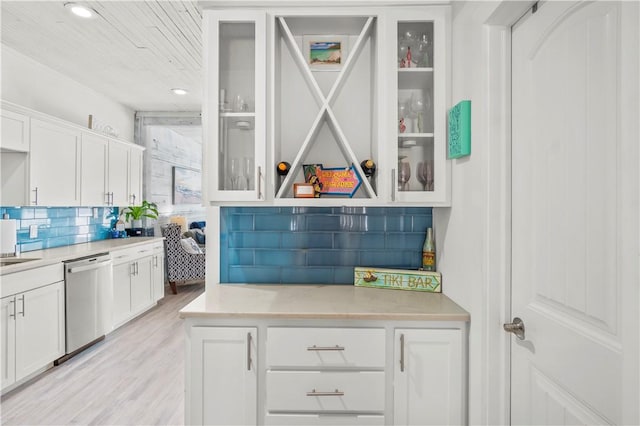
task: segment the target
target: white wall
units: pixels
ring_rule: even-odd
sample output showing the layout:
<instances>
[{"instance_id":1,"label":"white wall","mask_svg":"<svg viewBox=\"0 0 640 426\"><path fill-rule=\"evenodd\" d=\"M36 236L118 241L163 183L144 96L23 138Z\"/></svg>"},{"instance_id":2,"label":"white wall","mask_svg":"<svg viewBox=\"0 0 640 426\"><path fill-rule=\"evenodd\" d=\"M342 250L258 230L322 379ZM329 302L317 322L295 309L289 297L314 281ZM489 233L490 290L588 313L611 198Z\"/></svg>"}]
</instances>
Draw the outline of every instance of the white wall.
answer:
<instances>
[{"instance_id":1,"label":"white wall","mask_svg":"<svg viewBox=\"0 0 640 426\"><path fill-rule=\"evenodd\" d=\"M509 110L508 99L510 32L504 27L487 25L500 10L502 2L454 2L452 13L452 105L469 98L472 102L472 155L452 161L452 208L434 208L434 224L437 234L438 256L438 268L446 278L443 282L443 291L471 314L469 343L469 424L508 424L508 362L509 336L501 329L509 314L509 261L508 228L510 219L507 208L508 196Z\"/></svg>"},{"instance_id":2,"label":"white wall","mask_svg":"<svg viewBox=\"0 0 640 426\"><path fill-rule=\"evenodd\" d=\"M88 116L91 114L101 122L118 130L119 138L133 142L134 138L134 111L127 107L94 90L75 81L52 69L47 67L8 47L1 45L1 76L0 97L4 100L86 127L88 123Z\"/></svg>"}]
</instances>

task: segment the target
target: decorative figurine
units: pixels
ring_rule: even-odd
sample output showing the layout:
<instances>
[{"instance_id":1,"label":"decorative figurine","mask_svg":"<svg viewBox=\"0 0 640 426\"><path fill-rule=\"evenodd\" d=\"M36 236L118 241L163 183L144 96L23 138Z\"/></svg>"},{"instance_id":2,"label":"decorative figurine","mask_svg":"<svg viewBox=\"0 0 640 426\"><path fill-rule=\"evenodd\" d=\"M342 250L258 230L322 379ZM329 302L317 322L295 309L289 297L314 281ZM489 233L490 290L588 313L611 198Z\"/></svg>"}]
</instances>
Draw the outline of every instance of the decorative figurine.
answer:
<instances>
[{"instance_id":1,"label":"decorative figurine","mask_svg":"<svg viewBox=\"0 0 640 426\"><path fill-rule=\"evenodd\" d=\"M404 133L406 129L405 120L404 118L400 118L399 123L399 129L400 133Z\"/></svg>"},{"instance_id":2,"label":"decorative figurine","mask_svg":"<svg viewBox=\"0 0 640 426\"><path fill-rule=\"evenodd\" d=\"M406 63L406 67L409 68L411 67L412 62L412 58L411 49L409 45L407 48Z\"/></svg>"}]
</instances>

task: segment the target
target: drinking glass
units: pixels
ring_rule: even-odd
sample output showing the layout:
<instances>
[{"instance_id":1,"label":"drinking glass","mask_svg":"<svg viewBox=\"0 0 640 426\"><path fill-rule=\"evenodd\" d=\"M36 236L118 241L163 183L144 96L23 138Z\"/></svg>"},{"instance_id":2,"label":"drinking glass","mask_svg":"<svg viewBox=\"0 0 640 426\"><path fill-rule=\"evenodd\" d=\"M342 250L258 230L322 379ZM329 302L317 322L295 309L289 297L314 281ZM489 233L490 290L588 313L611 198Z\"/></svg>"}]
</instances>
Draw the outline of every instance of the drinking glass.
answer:
<instances>
[{"instance_id":1,"label":"drinking glass","mask_svg":"<svg viewBox=\"0 0 640 426\"><path fill-rule=\"evenodd\" d=\"M418 133L424 132L424 125L423 114L425 110L425 101L419 93L414 92L411 97L410 106L411 112L415 115L417 119L415 125L414 131Z\"/></svg>"},{"instance_id":2,"label":"drinking glass","mask_svg":"<svg viewBox=\"0 0 640 426\"><path fill-rule=\"evenodd\" d=\"M424 162L419 162L417 165L417 169L416 174L417 180L421 183L423 187L423 191L427 190L426 184L427 186L427 170L426 163Z\"/></svg>"},{"instance_id":3,"label":"drinking glass","mask_svg":"<svg viewBox=\"0 0 640 426\"><path fill-rule=\"evenodd\" d=\"M398 105L398 117L399 123L403 124L399 124L399 131L400 133L404 133L406 129L408 114L409 116L409 107L407 103L405 102L399 102Z\"/></svg>"},{"instance_id":4,"label":"drinking glass","mask_svg":"<svg viewBox=\"0 0 640 426\"><path fill-rule=\"evenodd\" d=\"M240 162L239 158L232 158L230 164L229 173L229 177L231 185L232 190L240 189L239 187L240 179L241 175Z\"/></svg>"},{"instance_id":5,"label":"drinking glass","mask_svg":"<svg viewBox=\"0 0 640 426\"><path fill-rule=\"evenodd\" d=\"M418 67L429 67L429 58L428 51L430 44L427 34L423 33L418 40L415 45L414 51L414 55Z\"/></svg>"},{"instance_id":6,"label":"drinking glass","mask_svg":"<svg viewBox=\"0 0 640 426\"><path fill-rule=\"evenodd\" d=\"M245 189L248 190L250 189L250 185L253 172L254 171L253 158L249 157L244 157L243 160L243 174L246 184Z\"/></svg>"},{"instance_id":7,"label":"drinking glass","mask_svg":"<svg viewBox=\"0 0 640 426\"><path fill-rule=\"evenodd\" d=\"M401 160L398 163L398 181L399 185L398 189L401 191L405 191L407 188L407 184L411 176L410 162Z\"/></svg>"},{"instance_id":8,"label":"drinking glass","mask_svg":"<svg viewBox=\"0 0 640 426\"><path fill-rule=\"evenodd\" d=\"M433 163L431 162L426 162L425 165L425 172L426 190L429 191L433 191L434 189L434 182L433 167Z\"/></svg>"}]
</instances>

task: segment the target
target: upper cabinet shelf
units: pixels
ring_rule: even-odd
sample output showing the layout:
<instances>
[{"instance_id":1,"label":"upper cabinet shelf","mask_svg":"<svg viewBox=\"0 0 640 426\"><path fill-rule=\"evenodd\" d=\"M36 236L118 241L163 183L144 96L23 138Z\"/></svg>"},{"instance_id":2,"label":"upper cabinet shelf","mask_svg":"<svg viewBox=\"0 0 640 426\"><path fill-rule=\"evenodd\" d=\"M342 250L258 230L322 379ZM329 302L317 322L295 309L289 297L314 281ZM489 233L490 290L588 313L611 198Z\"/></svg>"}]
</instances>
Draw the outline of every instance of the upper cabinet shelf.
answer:
<instances>
[{"instance_id":1,"label":"upper cabinet shelf","mask_svg":"<svg viewBox=\"0 0 640 426\"><path fill-rule=\"evenodd\" d=\"M445 140L444 131L449 88L446 79L448 51L448 6L391 8L336 7L328 14L313 8L272 8L263 13L244 10L205 10L206 94L205 114L207 138L206 185L210 203L265 202L275 205L386 205L397 204L446 205L448 201L448 161L444 155ZM318 199L294 198L294 185L305 182L304 165L319 165L329 169L350 169L361 182L351 196L322 194ZM397 171L408 154L423 156L414 162L428 164L433 173L434 185L400 185ZM374 175L367 176L360 164L372 159L376 166ZM280 161L290 164L288 174L282 176L275 167ZM399 116L402 102L408 107L406 117ZM398 123L403 118L404 130Z\"/></svg>"}]
</instances>

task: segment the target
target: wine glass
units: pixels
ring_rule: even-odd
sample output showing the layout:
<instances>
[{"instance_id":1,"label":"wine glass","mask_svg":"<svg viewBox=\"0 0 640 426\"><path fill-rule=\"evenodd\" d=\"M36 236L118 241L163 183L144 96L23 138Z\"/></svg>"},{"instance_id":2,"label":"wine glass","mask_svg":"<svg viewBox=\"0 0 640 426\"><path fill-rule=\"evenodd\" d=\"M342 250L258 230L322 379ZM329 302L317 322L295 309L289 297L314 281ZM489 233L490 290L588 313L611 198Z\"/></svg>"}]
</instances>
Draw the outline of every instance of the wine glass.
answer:
<instances>
[{"instance_id":1,"label":"wine glass","mask_svg":"<svg viewBox=\"0 0 640 426\"><path fill-rule=\"evenodd\" d=\"M427 34L423 33L418 40L415 45L414 50L414 58L416 59L417 67L428 67L429 62L428 51L430 44Z\"/></svg>"},{"instance_id":2,"label":"wine glass","mask_svg":"<svg viewBox=\"0 0 640 426\"><path fill-rule=\"evenodd\" d=\"M409 107L407 103L408 102L399 102L398 105L398 119L401 124L399 124L399 131L400 133L404 133L406 129L406 120L409 114Z\"/></svg>"},{"instance_id":3,"label":"wine glass","mask_svg":"<svg viewBox=\"0 0 640 426\"><path fill-rule=\"evenodd\" d=\"M230 163L229 176L231 184L231 190L239 189L240 178L241 174L240 166L240 162L239 158L232 158Z\"/></svg>"},{"instance_id":4,"label":"wine glass","mask_svg":"<svg viewBox=\"0 0 640 426\"><path fill-rule=\"evenodd\" d=\"M407 188L407 184L411 176L410 164L405 157L405 159L401 159L398 163L398 176L399 190L404 192Z\"/></svg>"},{"instance_id":5,"label":"wine glass","mask_svg":"<svg viewBox=\"0 0 640 426\"><path fill-rule=\"evenodd\" d=\"M249 157L244 157L243 160L243 175L246 182L245 190L249 190L250 189L250 185L251 179L254 169L253 162L253 158Z\"/></svg>"},{"instance_id":6,"label":"wine glass","mask_svg":"<svg viewBox=\"0 0 640 426\"><path fill-rule=\"evenodd\" d=\"M425 165L425 174L426 190L429 191L433 191L434 189L434 182L433 167L433 163L431 162L426 162Z\"/></svg>"},{"instance_id":7,"label":"wine glass","mask_svg":"<svg viewBox=\"0 0 640 426\"><path fill-rule=\"evenodd\" d=\"M427 167L425 162L419 162L417 165L417 169L416 174L417 180L421 183L423 187L423 191L427 190L426 184L427 186Z\"/></svg>"},{"instance_id":8,"label":"wine glass","mask_svg":"<svg viewBox=\"0 0 640 426\"><path fill-rule=\"evenodd\" d=\"M425 102L421 95L414 92L411 97L410 106L411 112L417 117L416 124L417 129L413 129L418 133L422 133L424 131L423 114L425 110Z\"/></svg>"}]
</instances>

